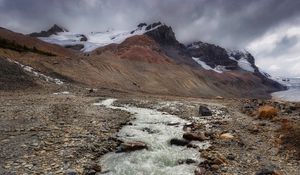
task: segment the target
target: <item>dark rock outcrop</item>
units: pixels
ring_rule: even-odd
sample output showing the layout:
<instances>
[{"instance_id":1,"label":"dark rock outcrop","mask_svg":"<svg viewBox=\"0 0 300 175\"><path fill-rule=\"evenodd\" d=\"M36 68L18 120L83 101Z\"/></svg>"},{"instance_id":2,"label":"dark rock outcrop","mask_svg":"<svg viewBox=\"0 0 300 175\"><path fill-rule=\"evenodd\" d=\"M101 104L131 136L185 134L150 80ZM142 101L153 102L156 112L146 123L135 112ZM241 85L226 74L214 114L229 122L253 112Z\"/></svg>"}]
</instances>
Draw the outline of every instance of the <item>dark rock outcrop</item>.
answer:
<instances>
[{"instance_id":1,"label":"dark rock outcrop","mask_svg":"<svg viewBox=\"0 0 300 175\"><path fill-rule=\"evenodd\" d=\"M1 58L0 56L0 90L9 90L24 89L36 86L36 84L34 81L34 79L24 72L24 70L18 65L14 63L10 62L4 58Z\"/></svg>"},{"instance_id":2,"label":"dark rock outcrop","mask_svg":"<svg viewBox=\"0 0 300 175\"><path fill-rule=\"evenodd\" d=\"M79 36L81 37L80 41L87 41L89 39L84 35L83 34Z\"/></svg>"},{"instance_id":3,"label":"dark rock outcrop","mask_svg":"<svg viewBox=\"0 0 300 175\"><path fill-rule=\"evenodd\" d=\"M185 64L190 66L195 67L199 66L192 58L189 53L185 45L184 45L177 41L175 34L172 28L163 24L160 23L155 23L150 26L154 26L157 27L158 28L155 29L147 32L144 34L155 40L161 47L166 54L168 56L174 60L177 64ZM158 27L158 24L162 26Z\"/></svg>"},{"instance_id":4,"label":"dark rock outcrop","mask_svg":"<svg viewBox=\"0 0 300 175\"><path fill-rule=\"evenodd\" d=\"M238 65L237 62L229 58L229 57L226 50L224 48L211 44L200 42L196 42L188 45L187 48L191 56L197 58L201 58L201 60L211 67L214 68L219 65L224 67L229 70L236 70L238 69Z\"/></svg>"},{"instance_id":5,"label":"dark rock outcrop","mask_svg":"<svg viewBox=\"0 0 300 175\"><path fill-rule=\"evenodd\" d=\"M38 33L33 33L29 34L29 36L34 37L48 37L52 35L54 35L60 32L68 32L68 30L55 24L56 25L53 25L50 29L46 31L42 31Z\"/></svg>"},{"instance_id":6,"label":"dark rock outcrop","mask_svg":"<svg viewBox=\"0 0 300 175\"><path fill-rule=\"evenodd\" d=\"M148 32L145 34L149 36L157 42L162 45L175 45L180 43L176 40L175 34L170 26L163 25L154 30ZM154 24L147 26L146 30L150 30L151 28L155 28L152 26L158 26L158 23L154 23Z\"/></svg>"},{"instance_id":7,"label":"dark rock outcrop","mask_svg":"<svg viewBox=\"0 0 300 175\"><path fill-rule=\"evenodd\" d=\"M82 44L77 44L75 45L66 45L65 48L67 48L79 51L83 49L84 47L84 45Z\"/></svg>"},{"instance_id":8,"label":"dark rock outcrop","mask_svg":"<svg viewBox=\"0 0 300 175\"><path fill-rule=\"evenodd\" d=\"M203 141L207 139L204 134L205 133L193 133L187 132L189 133L184 133L183 136L184 139L191 141Z\"/></svg>"},{"instance_id":9,"label":"dark rock outcrop","mask_svg":"<svg viewBox=\"0 0 300 175\"><path fill-rule=\"evenodd\" d=\"M187 146L190 142L190 141L182 139L181 139L174 138L170 140L170 144L172 145L181 146Z\"/></svg>"}]
</instances>

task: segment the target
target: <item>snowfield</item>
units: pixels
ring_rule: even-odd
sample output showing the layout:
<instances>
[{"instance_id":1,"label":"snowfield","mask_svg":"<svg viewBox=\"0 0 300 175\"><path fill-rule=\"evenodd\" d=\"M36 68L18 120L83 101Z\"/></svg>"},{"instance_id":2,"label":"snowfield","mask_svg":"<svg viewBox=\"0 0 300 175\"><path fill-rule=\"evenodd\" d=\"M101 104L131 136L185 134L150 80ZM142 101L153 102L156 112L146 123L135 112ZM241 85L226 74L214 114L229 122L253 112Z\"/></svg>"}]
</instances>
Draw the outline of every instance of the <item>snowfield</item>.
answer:
<instances>
[{"instance_id":1,"label":"snowfield","mask_svg":"<svg viewBox=\"0 0 300 175\"><path fill-rule=\"evenodd\" d=\"M206 70L210 70L214 71L218 73L223 73L223 72L228 70L223 66L219 65L214 68L213 68L208 65L203 61L202 62L200 58L198 58L192 57L193 60L197 62L200 66Z\"/></svg>"},{"instance_id":2,"label":"snowfield","mask_svg":"<svg viewBox=\"0 0 300 175\"><path fill-rule=\"evenodd\" d=\"M155 29L161 26L162 25L157 25L159 26L154 27L149 30L145 30L147 26L139 27L137 29L129 31L115 30L109 30L105 32L93 32L85 34L71 33L73 32L61 32L55 35L51 35L50 37L39 37L39 39L52 44L55 44L63 46L71 46L80 44L84 46L84 48L80 51L86 52L90 52L100 47L115 43L115 44L119 44L126 40L128 38L137 35L142 35L145 33ZM87 39L87 41L81 41L79 40L83 37L81 36L84 35Z\"/></svg>"}]
</instances>

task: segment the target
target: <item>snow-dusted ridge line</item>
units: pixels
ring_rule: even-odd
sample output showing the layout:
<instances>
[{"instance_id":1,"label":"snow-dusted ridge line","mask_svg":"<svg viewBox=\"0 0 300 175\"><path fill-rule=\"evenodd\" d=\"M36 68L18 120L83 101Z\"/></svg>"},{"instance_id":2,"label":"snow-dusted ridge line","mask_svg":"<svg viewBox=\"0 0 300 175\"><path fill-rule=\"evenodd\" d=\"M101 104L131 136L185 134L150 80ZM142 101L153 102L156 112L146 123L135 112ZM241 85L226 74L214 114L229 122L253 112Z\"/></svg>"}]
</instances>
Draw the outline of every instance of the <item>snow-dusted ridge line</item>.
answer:
<instances>
[{"instance_id":1,"label":"snow-dusted ridge line","mask_svg":"<svg viewBox=\"0 0 300 175\"><path fill-rule=\"evenodd\" d=\"M8 61L12 63L14 63L18 65L25 71L31 73L35 76L39 78L41 78L48 82L54 83L58 85L62 85L64 84L63 81L59 80L61 79L53 78L51 77L43 74L36 71L31 67L26 65L24 65L16 61L12 60L8 58L7 59Z\"/></svg>"},{"instance_id":2,"label":"snow-dusted ridge line","mask_svg":"<svg viewBox=\"0 0 300 175\"><path fill-rule=\"evenodd\" d=\"M69 32L62 32L55 34L57 35L52 35L48 37L39 37L39 39L52 44L55 44L63 46L68 46L77 45L79 44L84 46L84 48L80 51L86 52L90 52L100 47L102 47L111 44L119 44L126 40L128 38L137 35L142 35L147 32L154 30L163 25L164 24L160 24L148 30L146 30L147 26L139 27L134 30L127 31L115 30L109 30L105 32L93 32L85 34L81 34ZM87 37L87 41L80 41L82 35L86 36Z\"/></svg>"}]
</instances>

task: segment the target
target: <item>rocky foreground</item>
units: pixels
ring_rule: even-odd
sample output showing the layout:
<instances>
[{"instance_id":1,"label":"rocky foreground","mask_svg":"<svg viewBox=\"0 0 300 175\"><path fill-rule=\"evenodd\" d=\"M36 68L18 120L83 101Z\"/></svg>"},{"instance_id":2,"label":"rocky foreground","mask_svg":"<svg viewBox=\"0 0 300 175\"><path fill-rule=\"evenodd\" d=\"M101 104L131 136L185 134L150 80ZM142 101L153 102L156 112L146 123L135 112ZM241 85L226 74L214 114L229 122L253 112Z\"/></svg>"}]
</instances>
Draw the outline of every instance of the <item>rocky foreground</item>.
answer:
<instances>
[{"instance_id":1,"label":"rocky foreground","mask_svg":"<svg viewBox=\"0 0 300 175\"><path fill-rule=\"evenodd\" d=\"M121 143L116 135L120 128L132 120L130 113L117 109L110 109L103 106L92 105L104 99L106 95L118 97L117 105L131 105L145 108L149 108L176 115L192 122L184 128L185 134L180 138L175 138L169 143L188 148L196 145L189 144L191 140L206 141L212 145L207 149L199 150L204 161L200 163L195 171L196 175L207 174L279 174L298 175L300 171L299 159L300 131L299 127L300 119L300 104L255 100L246 100L224 99L220 97L216 99L206 99L184 98L121 94L120 92L111 92L107 94L86 90L67 93L7 93L1 93L0 104L0 174L99 174L104 173L98 160L105 153L117 151L117 147L132 149L132 144ZM268 105L275 108L270 114L262 115L262 107ZM192 159L179 161L178 164L195 163ZM144 149L148 145L143 145Z\"/></svg>"}]
</instances>

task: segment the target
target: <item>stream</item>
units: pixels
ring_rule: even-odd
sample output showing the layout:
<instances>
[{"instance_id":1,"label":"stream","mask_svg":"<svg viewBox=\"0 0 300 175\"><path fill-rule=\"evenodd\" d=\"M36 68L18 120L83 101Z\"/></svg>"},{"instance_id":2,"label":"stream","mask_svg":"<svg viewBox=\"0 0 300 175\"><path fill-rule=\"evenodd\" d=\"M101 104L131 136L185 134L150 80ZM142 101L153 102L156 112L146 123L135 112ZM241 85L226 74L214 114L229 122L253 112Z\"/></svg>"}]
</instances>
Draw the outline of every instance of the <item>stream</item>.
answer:
<instances>
[{"instance_id":1,"label":"stream","mask_svg":"<svg viewBox=\"0 0 300 175\"><path fill-rule=\"evenodd\" d=\"M160 112L156 110L125 105L121 107L113 106L113 104L116 99L107 99L93 105L105 106L107 108L124 110L133 114L135 119L131 121L132 125L126 125L118 132L118 138L123 141L141 141L147 144L148 149L131 152L116 153L114 152L109 153L100 158L100 162L106 175L194 175L194 171L199 163L203 161L200 157L199 149L170 145L169 141L173 138L181 138L184 133L183 126L190 122L164 112ZM207 142L192 142L202 148L207 148L210 144ZM189 164L179 164L178 161L187 159L191 159L195 161L195 163ZM178 123L178 125L167 125L171 123Z\"/></svg>"}]
</instances>

